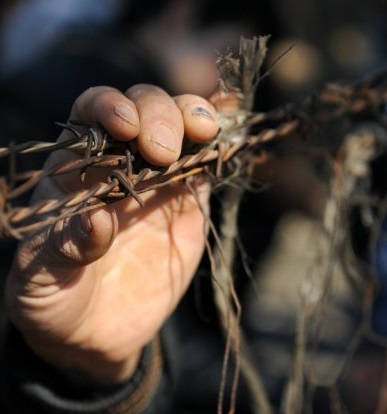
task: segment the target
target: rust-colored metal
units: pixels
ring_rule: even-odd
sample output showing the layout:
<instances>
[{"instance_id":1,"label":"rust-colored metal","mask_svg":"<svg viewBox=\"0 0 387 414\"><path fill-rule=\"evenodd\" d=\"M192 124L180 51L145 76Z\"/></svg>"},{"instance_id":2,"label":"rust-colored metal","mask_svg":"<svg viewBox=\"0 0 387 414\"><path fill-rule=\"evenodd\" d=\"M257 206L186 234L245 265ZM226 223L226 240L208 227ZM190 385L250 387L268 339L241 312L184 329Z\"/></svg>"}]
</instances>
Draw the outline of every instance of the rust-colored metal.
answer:
<instances>
[{"instance_id":1,"label":"rust-colored metal","mask_svg":"<svg viewBox=\"0 0 387 414\"><path fill-rule=\"evenodd\" d=\"M258 152L270 141L289 138L295 135L305 137L310 129L319 128L336 119L345 118L350 125L358 117L369 119L385 128L387 124L385 109L387 101L387 71L366 78L355 84L329 83L318 92L299 103L288 104L267 113L252 113L244 117L243 125L235 125L225 132L221 130L216 138L209 144L199 147L192 153L183 152L181 158L167 168L156 168L146 164L139 155L134 156L130 166L132 171L128 172L128 158L125 147L121 142L115 141L98 125L88 125L86 133L79 133L86 127L75 122L61 125L73 132L74 138L59 143L29 142L0 149L0 158L20 157L24 154L45 151L50 152L66 148L81 154L80 158L38 170L19 173L11 172L8 177L0 177L0 237L14 237L21 238L50 224L61 218L69 216L88 208L93 208L127 197L134 197L141 204L140 194L186 178L187 174L190 176L208 173L220 163L225 166L233 159L247 151ZM113 172L109 174L105 182L96 183L89 188L68 194L60 199L40 200L29 206L18 206L17 199L32 189L45 178L65 174L76 171L82 172L90 168L105 168ZM247 132L245 138L234 141L223 138L232 135L232 129L245 128Z\"/></svg>"}]
</instances>

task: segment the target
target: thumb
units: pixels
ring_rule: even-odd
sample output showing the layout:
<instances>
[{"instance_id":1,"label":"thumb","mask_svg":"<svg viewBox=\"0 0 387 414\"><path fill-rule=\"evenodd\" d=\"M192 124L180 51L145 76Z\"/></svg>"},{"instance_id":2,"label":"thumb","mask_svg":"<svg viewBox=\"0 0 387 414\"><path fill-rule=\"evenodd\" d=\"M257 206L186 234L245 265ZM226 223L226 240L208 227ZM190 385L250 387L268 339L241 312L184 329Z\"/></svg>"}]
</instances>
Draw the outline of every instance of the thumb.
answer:
<instances>
[{"instance_id":1,"label":"thumb","mask_svg":"<svg viewBox=\"0 0 387 414\"><path fill-rule=\"evenodd\" d=\"M45 262L45 266L57 270L59 268L83 267L97 260L103 256L111 246L118 229L118 219L113 209L106 208L84 213L59 222L50 229L47 236L47 240L44 247L41 252L41 261Z\"/></svg>"},{"instance_id":2,"label":"thumb","mask_svg":"<svg viewBox=\"0 0 387 414\"><path fill-rule=\"evenodd\" d=\"M110 207L91 211L60 221L51 227L47 232L43 232L21 244L16 254L10 277L20 287L24 286L29 292L33 285L37 288L55 284L61 285L78 276L83 267L99 259L108 251L117 233L118 223L116 213Z\"/></svg>"}]
</instances>

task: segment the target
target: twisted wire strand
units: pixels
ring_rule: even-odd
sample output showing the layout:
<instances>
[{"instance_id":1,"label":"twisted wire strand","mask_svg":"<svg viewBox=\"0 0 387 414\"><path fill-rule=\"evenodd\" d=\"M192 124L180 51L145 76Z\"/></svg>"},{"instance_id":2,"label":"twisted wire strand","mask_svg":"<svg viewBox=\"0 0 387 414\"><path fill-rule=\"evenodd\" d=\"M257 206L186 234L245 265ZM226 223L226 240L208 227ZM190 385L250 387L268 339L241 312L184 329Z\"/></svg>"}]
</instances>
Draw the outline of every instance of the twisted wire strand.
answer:
<instances>
[{"instance_id":1,"label":"twisted wire strand","mask_svg":"<svg viewBox=\"0 0 387 414\"><path fill-rule=\"evenodd\" d=\"M73 214L86 204L91 208L101 206L100 200L106 202L119 200L130 195L122 187L116 178L108 182L99 182L87 189L68 194L60 199L51 199L41 200L28 207L11 207L2 211L0 221L2 236L9 235L15 237L15 233L11 229L17 230L18 236L27 234L32 231L36 231L60 219ZM274 129L267 129L256 135L248 137L245 141L232 144L220 151L216 148L203 148L197 153L183 155L178 161L163 169L157 169L143 168L137 175L133 176L132 182L133 190L138 194L168 185L172 182L182 181L188 176L196 175L204 172L205 167L210 165L219 160L224 163L234 157L243 150L256 146L261 142L287 135L296 129L298 121L291 121L281 125ZM13 200L27 191L32 189L44 178L76 171L86 167L96 167L123 168L125 156L121 155L92 156L88 160L81 159L53 166L33 173L31 177L24 183L13 189L4 197L6 201ZM55 214L55 217L47 218L48 214ZM31 221L36 221L32 226Z\"/></svg>"},{"instance_id":2,"label":"twisted wire strand","mask_svg":"<svg viewBox=\"0 0 387 414\"><path fill-rule=\"evenodd\" d=\"M138 169L136 173L129 174L127 166L128 156L122 143L113 141L100 126L91 125L83 135L74 128L82 123L59 124L73 132L76 137L57 143L47 143L32 141L0 149L0 157L12 157L29 153L67 149L83 154L83 158L55 165L38 170L16 174L8 180L13 184L8 186L5 177L1 177L0 194L0 237L9 236L21 238L33 231L39 230L57 220L100 205L134 195L139 202L138 194L168 185L194 175L205 173L207 168L226 163L246 151L255 151L260 145L275 139L286 137L306 127L311 123L320 125L341 117L367 113L376 119L385 128L387 124L385 110L387 99L387 71L383 71L353 84L330 83L324 86L318 93L308 97L301 103L292 103L265 113L248 114L243 125L234 125L230 128L251 130L249 134L235 142L226 138L232 136L232 130L221 131L216 139L210 144L200 148L193 154L187 153L169 167L163 168L146 167ZM36 185L45 178L84 170L88 168L103 168L122 171L125 182L107 173L107 182L99 182L86 189L68 194L61 199L53 199L41 200L32 205L25 207L12 206L12 202L25 193L34 189ZM87 148L91 149L90 155L86 156ZM250 133L257 128L258 132Z\"/></svg>"}]
</instances>

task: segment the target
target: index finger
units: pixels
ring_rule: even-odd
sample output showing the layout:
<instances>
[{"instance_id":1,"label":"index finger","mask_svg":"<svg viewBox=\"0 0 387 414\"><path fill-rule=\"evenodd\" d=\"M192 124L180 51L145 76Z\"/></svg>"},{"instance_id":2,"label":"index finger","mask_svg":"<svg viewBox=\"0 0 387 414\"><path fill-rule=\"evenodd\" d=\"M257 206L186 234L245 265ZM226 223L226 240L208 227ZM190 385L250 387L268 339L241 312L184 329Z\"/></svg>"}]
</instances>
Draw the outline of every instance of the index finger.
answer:
<instances>
[{"instance_id":1,"label":"index finger","mask_svg":"<svg viewBox=\"0 0 387 414\"><path fill-rule=\"evenodd\" d=\"M87 123L92 123L101 124L108 133L114 138L123 141L129 141L137 137L139 130L139 119L135 104L128 99L124 94L116 89L105 86L100 86L89 88L76 99L71 110L70 116L70 120L78 120ZM94 171L91 177L88 173L83 184L81 183L79 174L75 172L56 177L55 181L57 185L68 191L80 188L80 187L89 183L89 179L93 181L98 178L107 176L105 171ZM52 153L47 160L47 165L59 164L68 161L79 158L79 154L72 151L64 150L60 150ZM64 129L58 140L62 141L73 137L69 131Z\"/></svg>"},{"instance_id":2,"label":"index finger","mask_svg":"<svg viewBox=\"0 0 387 414\"><path fill-rule=\"evenodd\" d=\"M75 101L71 111L70 118L71 119L100 124L108 131L110 135L117 139L125 141L133 139L139 134L139 118L135 104L128 99L123 93L113 88L105 86L91 87L81 94Z\"/></svg>"}]
</instances>

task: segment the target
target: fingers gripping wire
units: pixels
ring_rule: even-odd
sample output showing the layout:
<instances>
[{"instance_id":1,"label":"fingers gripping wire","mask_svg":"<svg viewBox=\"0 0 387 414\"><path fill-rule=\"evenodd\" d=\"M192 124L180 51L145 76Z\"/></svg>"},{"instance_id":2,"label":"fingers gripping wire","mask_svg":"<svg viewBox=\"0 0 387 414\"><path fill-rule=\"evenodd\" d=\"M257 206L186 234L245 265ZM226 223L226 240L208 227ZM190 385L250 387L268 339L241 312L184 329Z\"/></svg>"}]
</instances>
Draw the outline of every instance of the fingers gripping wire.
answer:
<instances>
[{"instance_id":1,"label":"fingers gripping wire","mask_svg":"<svg viewBox=\"0 0 387 414\"><path fill-rule=\"evenodd\" d=\"M107 133L100 124L82 121L74 120L70 120L67 124L56 123L61 127L68 130L81 140L86 141L85 154L84 152L85 158L89 158L92 155L102 155L109 146L109 144L112 144L113 140ZM75 128L76 126L81 127L86 127L88 131L84 134L82 134Z\"/></svg>"},{"instance_id":2,"label":"fingers gripping wire","mask_svg":"<svg viewBox=\"0 0 387 414\"><path fill-rule=\"evenodd\" d=\"M84 160L89 162L91 155L101 156L108 147L108 142L112 143L113 141L102 127L98 124L79 121L69 121L69 124L62 124L62 127L72 132L79 138L83 138L81 134L73 126L82 126L89 127L88 131L86 135L87 139L87 143L84 154ZM131 153L127 143L124 152L125 152L126 168L126 173L119 169L114 169L108 177L108 182L115 182L124 189L125 192L133 197L142 208L145 204L138 194L134 189L133 180L133 164L134 158ZM81 181L84 182L87 166L87 165L81 169Z\"/></svg>"},{"instance_id":3,"label":"fingers gripping wire","mask_svg":"<svg viewBox=\"0 0 387 414\"><path fill-rule=\"evenodd\" d=\"M72 120L71 120L67 123L61 123L57 122L56 125L70 132L75 135L74 137L58 142L29 141L3 148L0 148L0 157L23 154L46 152L50 152L61 149L68 149L76 151L86 151L86 153L97 155L103 154L105 150L113 145L113 141L105 131L98 124L94 124ZM79 130L76 129L76 126L88 127L87 132L82 134Z\"/></svg>"},{"instance_id":4,"label":"fingers gripping wire","mask_svg":"<svg viewBox=\"0 0 387 414\"><path fill-rule=\"evenodd\" d=\"M11 143L7 148L0 148L0 158L8 157L9 167L7 176L1 177L0 196L0 237L28 235L32 224L35 232L47 225L47 213L55 220L74 213L82 205L94 206L116 201L128 196L133 197L142 207L143 201L138 194L165 186L196 174L209 174L216 177L219 183L225 182L233 170L232 165L239 165L238 160L248 154L267 154L256 159L257 169L275 154L276 144L285 139L290 142L304 140L308 146L319 145L326 151L336 147L337 140L343 139L344 133L337 137L322 133L325 127L332 129L332 123L343 120L348 128L359 119L368 119L387 129L385 109L387 100L387 70L355 84L330 83L303 101L288 104L266 112L245 114L241 126L238 119L230 126L224 125L216 138L208 144L198 145L184 149L180 158L168 167L159 168L146 162L132 145L114 139L98 124L73 120L56 124L69 132L68 137L55 142L30 141L19 143ZM62 200L54 199L37 200L34 205L20 206L20 198L33 189L44 179L78 171L82 179L90 168L105 168L107 178L87 188L65 195ZM66 149L79 153L80 157L54 165L45 165L40 170L18 171L16 167L17 158L27 154L56 151ZM326 142L316 140L316 127L320 130ZM233 139L241 136L241 127L243 131L243 139Z\"/></svg>"}]
</instances>

